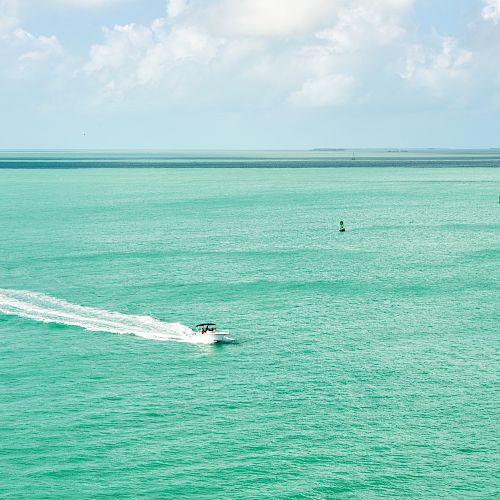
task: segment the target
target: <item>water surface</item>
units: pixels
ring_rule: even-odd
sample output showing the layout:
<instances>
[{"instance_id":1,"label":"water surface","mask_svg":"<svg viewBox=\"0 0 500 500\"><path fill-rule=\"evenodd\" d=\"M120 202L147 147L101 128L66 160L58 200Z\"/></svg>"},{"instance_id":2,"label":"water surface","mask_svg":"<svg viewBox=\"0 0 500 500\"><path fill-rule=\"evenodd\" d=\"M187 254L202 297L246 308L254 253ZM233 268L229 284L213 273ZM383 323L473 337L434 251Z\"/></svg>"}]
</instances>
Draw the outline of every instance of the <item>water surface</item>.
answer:
<instances>
[{"instance_id":1,"label":"water surface","mask_svg":"<svg viewBox=\"0 0 500 500\"><path fill-rule=\"evenodd\" d=\"M0 443L0 489L7 498L54 497L273 498L494 496L498 490L498 355L499 169L452 167L447 163L438 168L324 168L56 169L0 169ZM174 323L191 327L199 321L214 321L231 330L240 343L222 346L198 345L125 333L116 324L141 332L147 315L161 327ZM348 232L338 233L338 220L344 220ZM24 304L13 310L12 297Z\"/></svg>"}]
</instances>

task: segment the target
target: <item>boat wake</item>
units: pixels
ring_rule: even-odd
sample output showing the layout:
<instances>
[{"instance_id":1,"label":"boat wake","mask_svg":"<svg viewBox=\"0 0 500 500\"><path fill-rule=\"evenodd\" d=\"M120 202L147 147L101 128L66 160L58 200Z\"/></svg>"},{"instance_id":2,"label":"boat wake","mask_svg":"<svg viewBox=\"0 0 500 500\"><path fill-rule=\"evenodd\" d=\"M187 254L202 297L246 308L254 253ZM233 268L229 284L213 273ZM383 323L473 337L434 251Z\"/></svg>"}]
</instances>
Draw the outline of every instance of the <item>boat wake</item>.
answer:
<instances>
[{"instance_id":1,"label":"boat wake","mask_svg":"<svg viewBox=\"0 0 500 500\"><path fill-rule=\"evenodd\" d=\"M171 341L195 343L207 343L195 335L192 329L180 323L167 323L149 316L129 315L77 305L45 294L24 290L0 289L0 314L12 315L22 317L41 322L80 327L90 331L101 332L109 332L121 334L130 334L147 339L159 341Z\"/></svg>"}]
</instances>

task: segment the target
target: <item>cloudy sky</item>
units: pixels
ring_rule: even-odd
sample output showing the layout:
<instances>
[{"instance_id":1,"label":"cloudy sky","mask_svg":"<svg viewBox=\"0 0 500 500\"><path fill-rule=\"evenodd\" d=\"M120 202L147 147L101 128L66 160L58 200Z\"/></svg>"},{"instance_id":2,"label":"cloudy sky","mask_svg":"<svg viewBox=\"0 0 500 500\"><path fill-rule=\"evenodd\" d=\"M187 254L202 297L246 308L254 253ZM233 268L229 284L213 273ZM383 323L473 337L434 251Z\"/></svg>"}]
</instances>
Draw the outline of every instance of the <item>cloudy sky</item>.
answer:
<instances>
[{"instance_id":1,"label":"cloudy sky","mask_svg":"<svg viewBox=\"0 0 500 500\"><path fill-rule=\"evenodd\" d=\"M346 147L499 147L500 139L500 0L0 0L0 148L120 148L212 149Z\"/></svg>"}]
</instances>

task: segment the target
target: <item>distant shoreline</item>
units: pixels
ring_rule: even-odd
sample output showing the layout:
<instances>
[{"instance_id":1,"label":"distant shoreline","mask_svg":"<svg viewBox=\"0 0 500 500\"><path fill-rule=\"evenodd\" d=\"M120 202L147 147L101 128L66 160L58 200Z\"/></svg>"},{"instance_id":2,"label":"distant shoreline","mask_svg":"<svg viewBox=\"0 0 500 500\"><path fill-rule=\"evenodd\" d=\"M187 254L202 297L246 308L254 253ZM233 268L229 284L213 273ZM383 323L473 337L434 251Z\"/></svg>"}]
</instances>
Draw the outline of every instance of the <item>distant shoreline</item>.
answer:
<instances>
[{"instance_id":1,"label":"distant shoreline","mask_svg":"<svg viewBox=\"0 0 500 500\"><path fill-rule=\"evenodd\" d=\"M379 150L318 149L306 151L301 150L223 151L147 151L103 150L99 151L87 150L48 150L0 151L0 169L82 169L127 168L239 168L243 169L254 168L355 168L364 167L375 168L379 167L410 168L440 168L453 167L466 168L483 167L496 168L500 166L500 150Z\"/></svg>"}]
</instances>

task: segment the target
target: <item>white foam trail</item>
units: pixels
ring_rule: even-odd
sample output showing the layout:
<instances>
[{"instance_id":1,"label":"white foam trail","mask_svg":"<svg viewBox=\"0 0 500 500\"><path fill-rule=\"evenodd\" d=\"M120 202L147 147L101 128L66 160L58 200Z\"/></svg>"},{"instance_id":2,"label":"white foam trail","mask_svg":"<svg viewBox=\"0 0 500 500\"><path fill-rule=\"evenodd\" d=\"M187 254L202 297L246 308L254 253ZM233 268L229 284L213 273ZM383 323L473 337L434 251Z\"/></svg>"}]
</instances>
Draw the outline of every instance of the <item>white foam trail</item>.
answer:
<instances>
[{"instance_id":1,"label":"white foam trail","mask_svg":"<svg viewBox=\"0 0 500 500\"><path fill-rule=\"evenodd\" d=\"M0 313L28 318L36 321L81 327L87 330L94 331L109 332L121 334L132 334L143 338L160 341L172 341L198 343L206 343L205 339L195 336L193 330L180 323L166 323L149 316L129 315L81 306L40 293L24 290L0 289Z\"/></svg>"}]
</instances>

